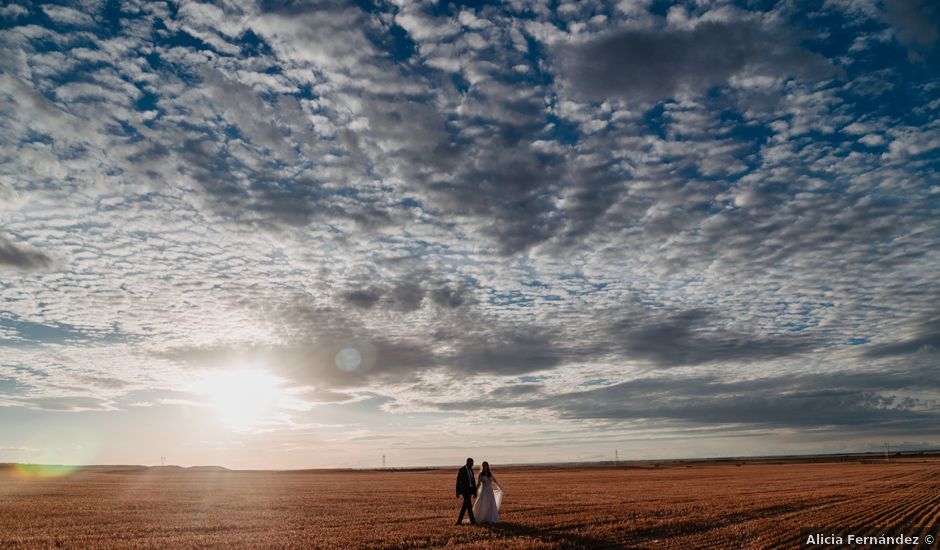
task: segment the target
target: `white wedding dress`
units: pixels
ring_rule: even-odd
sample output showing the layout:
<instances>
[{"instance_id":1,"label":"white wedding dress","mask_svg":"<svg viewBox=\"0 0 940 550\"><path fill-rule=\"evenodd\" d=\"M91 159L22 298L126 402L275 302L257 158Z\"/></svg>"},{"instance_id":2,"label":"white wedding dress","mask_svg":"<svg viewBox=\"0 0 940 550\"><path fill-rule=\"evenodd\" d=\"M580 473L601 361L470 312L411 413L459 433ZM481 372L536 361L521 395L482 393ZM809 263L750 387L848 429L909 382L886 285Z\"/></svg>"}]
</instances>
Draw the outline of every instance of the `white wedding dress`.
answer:
<instances>
[{"instance_id":1,"label":"white wedding dress","mask_svg":"<svg viewBox=\"0 0 940 550\"><path fill-rule=\"evenodd\" d=\"M493 486L496 478L481 475L478 479L478 495L473 507L474 516L477 523L499 523L499 509L501 504L503 492L496 482L497 488L494 492Z\"/></svg>"}]
</instances>

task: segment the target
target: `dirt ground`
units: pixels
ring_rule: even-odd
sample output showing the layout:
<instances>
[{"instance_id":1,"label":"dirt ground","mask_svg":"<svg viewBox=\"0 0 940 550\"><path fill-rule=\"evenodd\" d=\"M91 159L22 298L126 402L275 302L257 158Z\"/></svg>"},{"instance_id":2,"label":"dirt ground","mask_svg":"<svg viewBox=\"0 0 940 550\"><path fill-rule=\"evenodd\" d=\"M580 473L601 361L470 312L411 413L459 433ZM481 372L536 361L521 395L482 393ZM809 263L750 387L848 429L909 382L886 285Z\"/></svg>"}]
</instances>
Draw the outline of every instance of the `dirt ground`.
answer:
<instances>
[{"instance_id":1,"label":"dirt ground","mask_svg":"<svg viewBox=\"0 0 940 550\"><path fill-rule=\"evenodd\" d=\"M9 468L0 469L0 548L182 548L205 547L352 548L452 547L459 548L755 548L798 547L802 528L891 530L900 526L923 533L940 524L940 459L909 459L890 462L712 464L620 467L497 468L493 471L506 490L499 524L492 526L453 525L460 502L454 495L455 470L262 472L98 467L51 477Z\"/></svg>"}]
</instances>

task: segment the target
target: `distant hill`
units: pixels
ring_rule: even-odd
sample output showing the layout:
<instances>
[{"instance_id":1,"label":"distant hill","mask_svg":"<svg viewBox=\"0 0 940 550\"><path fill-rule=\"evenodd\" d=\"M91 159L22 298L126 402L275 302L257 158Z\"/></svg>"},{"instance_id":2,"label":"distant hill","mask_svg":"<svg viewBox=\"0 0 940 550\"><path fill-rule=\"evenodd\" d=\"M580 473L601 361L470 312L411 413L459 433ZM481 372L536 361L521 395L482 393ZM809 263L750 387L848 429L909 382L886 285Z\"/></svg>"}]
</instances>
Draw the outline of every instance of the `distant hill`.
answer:
<instances>
[{"instance_id":1,"label":"distant hill","mask_svg":"<svg viewBox=\"0 0 940 550\"><path fill-rule=\"evenodd\" d=\"M208 471L227 472L234 471L225 467L217 466L210 465L208 466L195 466L184 468L182 469L189 471Z\"/></svg>"}]
</instances>

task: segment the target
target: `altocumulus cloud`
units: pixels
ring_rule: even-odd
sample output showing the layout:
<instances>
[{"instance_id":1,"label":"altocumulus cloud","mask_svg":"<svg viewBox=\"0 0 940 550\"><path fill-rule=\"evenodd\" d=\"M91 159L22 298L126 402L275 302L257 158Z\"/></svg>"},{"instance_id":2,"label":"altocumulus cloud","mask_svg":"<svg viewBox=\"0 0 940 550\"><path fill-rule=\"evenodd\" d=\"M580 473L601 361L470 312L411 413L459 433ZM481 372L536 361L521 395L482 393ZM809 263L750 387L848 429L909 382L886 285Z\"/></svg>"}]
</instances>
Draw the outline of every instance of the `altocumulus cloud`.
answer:
<instances>
[{"instance_id":1,"label":"altocumulus cloud","mask_svg":"<svg viewBox=\"0 0 940 550\"><path fill-rule=\"evenodd\" d=\"M19 244L15 243L4 235L0 235L0 265L27 270L33 269L46 268L52 266L53 262L52 258L43 252L27 245Z\"/></svg>"},{"instance_id":2,"label":"altocumulus cloud","mask_svg":"<svg viewBox=\"0 0 940 550\"><path fill-rule=\"evenodd\" d=\"M686 92L700 92L714 86L724 85L733 77L753 77L818 79L832 75L834 67L828 60L799 46L794 30L763 24L752 19L738 20L707 20L690 27L670 27L630 28L611 31L577 44L560 46L559 56L562 72L576 90L594 99L602 99L619 96L636 100L655 100L667 98Z\"/></svg>"},{"instance_id":3,"label":"altocumulus cloud","mask_svg":"<svg viewBox=\"0 0 940 550\"><path fill-rule=\"evenodd\" d=\"M828 2L812 8L800 3L742 7L719 0L669 6L646 2L455 4L403 0L395 3L295 2L93 4L9 4L0 9L0 291L0 417L21 409L126 414L127 410L199 401L192 385L205 370L255 365L273 373L304 404L282 410L283 426L313 425L316 408L343 410L377 422L394 413L413 416L394 433L355 432L357 442L390 438L404 446L434 435L440 415L471 423L481 410L494 411L492 434L517 435L520 418L541 425L548 441L576 441L576 431L608 439L708 428L712 434L770 435L800 443L790 426L852 442L868 434L929 441L936 422L938 243L937 9L928 1L894 0L881 4Z\"/></svg>"}]
</instances>

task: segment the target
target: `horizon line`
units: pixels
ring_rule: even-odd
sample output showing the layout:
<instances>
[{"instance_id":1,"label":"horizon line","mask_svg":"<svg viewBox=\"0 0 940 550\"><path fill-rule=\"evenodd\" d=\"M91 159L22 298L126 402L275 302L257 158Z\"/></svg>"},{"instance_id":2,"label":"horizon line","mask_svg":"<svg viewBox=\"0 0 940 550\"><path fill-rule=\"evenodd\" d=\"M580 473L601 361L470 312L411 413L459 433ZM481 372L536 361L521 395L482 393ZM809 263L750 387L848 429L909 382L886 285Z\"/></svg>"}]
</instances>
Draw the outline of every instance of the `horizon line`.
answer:
<instances>
[{"instance_id":1,"label":"horizon line","mask_svg":"<svg viewBox=\"0 0 940 550\"><path fill-rule=\"evenodd\" d=\"M676 458L628 459L613 460L533 462L516 462L500 464L500 467L577 466L617 466L627 464L666 463L671 464L706 461L710 462L752 460L761 460L788 459L792 460L818 458L885 456L883 451L861 451L856 452L799 454L721 456L711 456ZM176 468L188 470L197 469L219 469L234 472L293 472L316 471L395 471L448 469L461 466L452 464L421 466L416 465L377 467L319 467L297 468L231 468L214 464L183 466L176 464L155 465L139 464L107 464L103 463L85 464L58 464L15 462L0 462L0 468L20 466L34 466L56 468L69 468L74 469L111 467L126 468ZM940 456L940 447L889 451L889 456L894 457L926 453Z\"/></svg>"}]
</instances>

